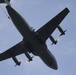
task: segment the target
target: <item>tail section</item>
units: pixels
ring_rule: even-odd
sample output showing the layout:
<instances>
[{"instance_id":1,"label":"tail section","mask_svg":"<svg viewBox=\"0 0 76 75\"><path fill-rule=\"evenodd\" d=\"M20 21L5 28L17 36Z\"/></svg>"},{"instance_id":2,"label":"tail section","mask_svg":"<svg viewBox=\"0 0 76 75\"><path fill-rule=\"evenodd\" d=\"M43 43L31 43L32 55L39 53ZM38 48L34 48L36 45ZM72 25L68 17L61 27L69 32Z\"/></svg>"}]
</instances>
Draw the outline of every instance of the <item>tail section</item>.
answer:
<instances>
[{"instance_id":1,"label":"tail section","mask_svg":"<svg viewBox=\"0 0 76 75\"><path fill-rule=\"evenodd\" d=\"M9 5L10 4L10 0L0 0L0 3L5 3Z\"/></svg>"}]
</instances>

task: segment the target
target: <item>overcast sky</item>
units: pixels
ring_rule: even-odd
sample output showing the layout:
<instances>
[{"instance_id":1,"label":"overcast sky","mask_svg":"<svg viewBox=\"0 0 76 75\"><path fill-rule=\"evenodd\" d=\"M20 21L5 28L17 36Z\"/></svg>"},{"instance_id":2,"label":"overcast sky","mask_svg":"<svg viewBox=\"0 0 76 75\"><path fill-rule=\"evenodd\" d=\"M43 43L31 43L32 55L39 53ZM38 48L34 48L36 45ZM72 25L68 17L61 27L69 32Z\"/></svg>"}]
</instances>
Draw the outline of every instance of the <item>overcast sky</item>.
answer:
<instances>
[{"instance_id":1,"label":"overcast sky","mask_svg":"<svg viewBox=\"0 0 76 75\"><path fill-rule=\"evenodd\" d=\"M20 67L14 67L15 64L12 59L10 59L0 62L0 75L76 75L76 7L76 0L11 0L11 4L13 8L21 14L29 24L32 27L36 30L43 26L43 25L51 19L66 7L70 10L70 12L60 25L64 30L67 29L66 35L61 37L60 36L60 40L57 45L52 45L51 47L51 41L49 40L47 40L47 43L48 47L52 53L53 53L56 58L58 65L58 70L54 70L48 67L43 63L39 57L34 57L33 61L29 63L26 63L27 58L23 55L17 56L18 60L22 60L22 63ZM6 14L8 14L5 8L5 5L3 4L1 4L0 11L0 52L2 52L8 49L16 44L22 40L22 36L20 34L14 26L14 24L8 19ZM52 34L56 40L57 37L58 39L58 34L61 33L57 30ZM1 8L2 6L3 10Z\"/></svg>"}]
</instances>

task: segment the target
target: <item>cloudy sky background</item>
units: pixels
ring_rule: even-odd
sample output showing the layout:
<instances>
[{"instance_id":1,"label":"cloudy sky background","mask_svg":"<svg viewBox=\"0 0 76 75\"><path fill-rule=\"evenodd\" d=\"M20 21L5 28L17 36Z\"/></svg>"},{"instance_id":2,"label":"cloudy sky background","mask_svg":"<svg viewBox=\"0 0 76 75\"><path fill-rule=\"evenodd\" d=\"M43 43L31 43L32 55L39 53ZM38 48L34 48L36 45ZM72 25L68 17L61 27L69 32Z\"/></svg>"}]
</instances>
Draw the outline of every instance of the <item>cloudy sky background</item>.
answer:
<instances>
[{"instance_id":1,"label":"cloudy sky background","mask_svg":"<svg viewBox=\"0 0 76 75\"><path fill-rule=\"evenodd\" d=\"M62 37L60 37L60 40L57 45L55 45L51 46L51 41L49 40L47 40L47 43L48 47L52 53L53 53L57 60L58 64L58 70L54 70L46 66L38 57L34 57L33 61L29 63L26 63L27 57L26 59L25 55L21 55L17 57L20 60L22 60L22 63L20 67L14 67L15 64L12 59L10 59L0 62L0 75L31 75L76 75L76 8L75 10L76 5L76 1L74 0L43 0L11 0L11 4L13 8L19 12L26 20L29 24L30 26L37 30L41 27L47 22L60 12L62 10L66 7L68 7L70 11L70 12L61 24L61 26L64 30L67 29L66 35ZM2 52L8 49L16 44L22 40L22 36L20 34L14 26L12 22L8 18L6 14L7 14L7 12L4 4L1 4L0 7L0 52ZM53 34L53 35L55 39L58 38L58 34L60 33L57 29ZM3 9L3 10L1 9L2 7Z\"/></svg>"}]
</instances>

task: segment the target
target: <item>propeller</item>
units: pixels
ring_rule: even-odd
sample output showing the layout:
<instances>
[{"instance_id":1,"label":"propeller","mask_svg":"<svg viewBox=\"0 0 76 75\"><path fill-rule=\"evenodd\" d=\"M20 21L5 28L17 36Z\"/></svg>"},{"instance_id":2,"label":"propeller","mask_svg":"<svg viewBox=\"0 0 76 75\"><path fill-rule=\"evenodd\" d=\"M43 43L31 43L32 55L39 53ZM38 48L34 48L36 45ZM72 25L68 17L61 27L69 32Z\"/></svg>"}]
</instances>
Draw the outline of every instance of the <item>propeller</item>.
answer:
<instances>
[{"instance_id":1,"label":"propeller","mask_svg":"<svg viewBox=\"0 0 76 75\"><path fill-rule=\"evenodd\" d=\"M64 30L61 34L58 35L59 37L66 34L64 33L68 30Z\"/></svg>"}]
</instances>

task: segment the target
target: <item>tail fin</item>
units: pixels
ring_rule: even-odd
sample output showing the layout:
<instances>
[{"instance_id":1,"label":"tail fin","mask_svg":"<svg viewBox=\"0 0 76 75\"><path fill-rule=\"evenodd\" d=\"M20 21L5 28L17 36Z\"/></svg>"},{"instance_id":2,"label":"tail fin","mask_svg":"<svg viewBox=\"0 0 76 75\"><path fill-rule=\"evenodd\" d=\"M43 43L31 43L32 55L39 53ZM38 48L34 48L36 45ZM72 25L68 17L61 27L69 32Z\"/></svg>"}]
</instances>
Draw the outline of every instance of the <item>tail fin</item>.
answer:
<instances>
[{"instance_id":1,"label":"tail fin","mask_svg":"<svg viewBox=\"0 0 76 75\"><path fill-rule=\"evenodd\" d=\"M0 0L0 3L5 3L10 2L10 0Z\"/></svg>"}]
</instances>

